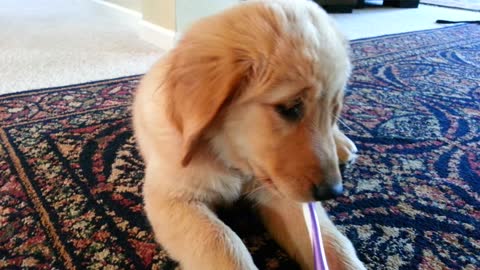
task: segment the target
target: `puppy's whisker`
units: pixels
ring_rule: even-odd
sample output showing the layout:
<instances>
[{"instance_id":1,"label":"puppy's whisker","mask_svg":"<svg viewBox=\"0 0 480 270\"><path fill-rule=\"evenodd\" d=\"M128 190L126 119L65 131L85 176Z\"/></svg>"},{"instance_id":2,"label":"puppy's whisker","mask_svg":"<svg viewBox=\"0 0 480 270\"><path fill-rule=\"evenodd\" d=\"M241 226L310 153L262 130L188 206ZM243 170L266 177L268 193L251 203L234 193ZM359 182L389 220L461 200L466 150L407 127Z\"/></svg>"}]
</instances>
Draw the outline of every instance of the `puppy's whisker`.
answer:
<instances>
[{"instance_id":1,"label":"puppy's whisker","mask_svg":"<svg viewBox=\"0 0 480 270\"><path fill-rule=\"evenodd\" d=\"M355 131L353 129L348 126L345 122L346 121L341 120L340 117L338 117L337 115L336 120L342 124L344 126L351 131Z\"/></svg>"},{"instance_id":2,"label":"puppy's whisker","mask_svg":"<svg viewBox=\"0 0 480 270\"><path fill-rule=\"evenodd\" d=\"M275 195L274 194L269 192L268 195L264 195L254 198L252 198L252 207L255 208L260 205L266 205L270 203L270 201L272 201Z\"/></svg>"},{"instance_id":3,"label":"puppy's whisker","mask_svg":"<svg viewBox=\"0 0 480 270\"><path fill-rule=\"evenodd\" d=\"M249 191L244 195L247 197L251 197L255 195L257 193L267 188L266 187L264 184L260 184L260 185Z\"/></svg>"}]
</instances>

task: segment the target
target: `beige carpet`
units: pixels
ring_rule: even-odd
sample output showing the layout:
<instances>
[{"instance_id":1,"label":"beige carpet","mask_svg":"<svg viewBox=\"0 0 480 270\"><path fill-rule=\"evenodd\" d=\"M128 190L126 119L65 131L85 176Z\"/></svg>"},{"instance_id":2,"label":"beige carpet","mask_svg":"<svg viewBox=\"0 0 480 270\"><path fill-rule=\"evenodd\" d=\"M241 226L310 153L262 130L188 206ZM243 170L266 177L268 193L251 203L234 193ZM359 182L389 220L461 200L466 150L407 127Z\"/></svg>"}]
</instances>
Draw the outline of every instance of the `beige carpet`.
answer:
<instances>
[{"instance_id":1,"label":"beige carpet","mask_svg":"<svg viewBox=\"0 0 480 270\"><path fill-rule=\"evenodd\" d=\"M458 8L463 9L478 11L480 11L480 0L421 0L421 3L441 6Z\"/></svg>"},{"instance_id":2,"label":"beige carpet","mask_svg":"<svg viewBox=\"0 0 480 270\"><path fill-rule=\"evenodd\" d=\"M445 25L435 23L437 19L452 20L479 20L479 13L471 11L433 6L429 5L419 5L418 8L373 7L362 9L357 9L351 14L333 14L341 29L350 39L356 39L398 33L445 27Z\"/></svg>"},{"instance_id":3,"label":"beige carpet","mask_svg":"<svg viewBox=\"0 0 480 270\"><path fill-rule=\"evenodd\" d=\"M0 94L23 90L65 85L143 73L162 54L161 50L139 39L137 35L137 24L113 11L87 0L0 0Z\"/></svg>"}]
</instances>

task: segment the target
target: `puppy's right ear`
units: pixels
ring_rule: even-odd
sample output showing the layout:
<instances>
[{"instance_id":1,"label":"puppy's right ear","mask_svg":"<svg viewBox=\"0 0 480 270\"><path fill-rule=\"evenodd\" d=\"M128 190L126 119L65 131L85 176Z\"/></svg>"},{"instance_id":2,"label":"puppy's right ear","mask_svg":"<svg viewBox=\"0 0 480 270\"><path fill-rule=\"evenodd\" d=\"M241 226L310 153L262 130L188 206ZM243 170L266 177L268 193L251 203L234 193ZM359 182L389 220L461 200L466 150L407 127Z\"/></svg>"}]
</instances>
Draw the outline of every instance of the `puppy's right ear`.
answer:
<instances>
[{"instance_id":1,"label":"puppy's right ear","mask_svg":"<svg viewBox=\"0 0 480 270\"><path fill-rule=\"evenodd\" d=\"M168 99L168 111L171 121L182 134L183 140L181 165L186 167L191 160L205 131L211 124L222 109L228 105L236 94L240 84L246 77L251 67L251 62L229 46L228 41L217 36L203 36L194 34L185 37L169 55L169 66L166 73L165 81Z\"/></svg>"}]
</instances>

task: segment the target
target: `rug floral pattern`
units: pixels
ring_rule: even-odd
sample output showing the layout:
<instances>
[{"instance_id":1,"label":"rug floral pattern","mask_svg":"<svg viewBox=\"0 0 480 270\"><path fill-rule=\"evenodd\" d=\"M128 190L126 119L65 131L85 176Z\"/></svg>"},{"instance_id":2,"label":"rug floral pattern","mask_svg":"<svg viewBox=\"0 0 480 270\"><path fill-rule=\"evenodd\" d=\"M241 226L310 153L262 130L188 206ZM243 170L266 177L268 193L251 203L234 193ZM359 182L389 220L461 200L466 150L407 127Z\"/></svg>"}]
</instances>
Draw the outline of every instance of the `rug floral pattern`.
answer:
<instances>
[{"instance_id":1,"label":"rug floral pattern","mask_svg":"<svg viewBox=\"0 0 480 270\"><path fill-rule=\"evenodd\" d=\"M347 92L343 114L343 129L359 146L360 156L356 164L348 169L345 175L346 196L325 204L338 227L351 239L369 269L480 269L480 28L464 25L441 29L352 41L352 58L355 67ZM154 242L150 228L143 214L141 191L143 164L135 147L129 118L131 98L140 77L132 77L0 96L0 269L177 269L177 264ZM232 209L223 211L221 216L244 240L260 269L294 269L298 268L272 240L245 204L241 203Z\"/></svg>"}]
</instances>

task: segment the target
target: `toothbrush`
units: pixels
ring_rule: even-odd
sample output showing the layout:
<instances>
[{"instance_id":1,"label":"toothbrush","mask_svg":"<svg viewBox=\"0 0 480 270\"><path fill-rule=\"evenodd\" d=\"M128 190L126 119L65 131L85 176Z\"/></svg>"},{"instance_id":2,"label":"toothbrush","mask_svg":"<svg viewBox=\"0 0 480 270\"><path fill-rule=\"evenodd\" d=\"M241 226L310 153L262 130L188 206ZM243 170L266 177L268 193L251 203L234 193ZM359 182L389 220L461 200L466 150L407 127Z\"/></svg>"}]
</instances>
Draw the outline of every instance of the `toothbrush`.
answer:
<instances>
[{"instance_id":1,"label":"toothbrush","mask_svg":"<svg viewBox=\"0 0 480 270\"><path fill-rule=\"evenodd\" d=\"M314 201L309 203L303 203L303 210L304 216L312 243L312 246L314 258L314 270L329 270L326 260L325 252L323 244L318 216L315 209L315 205Z\"/></svg>"}]
</instances>

